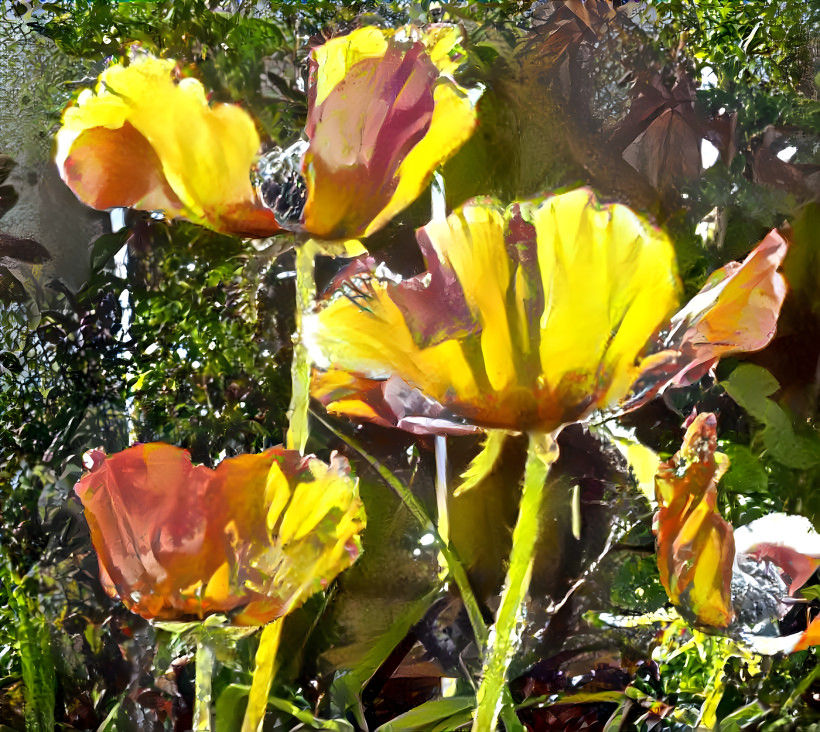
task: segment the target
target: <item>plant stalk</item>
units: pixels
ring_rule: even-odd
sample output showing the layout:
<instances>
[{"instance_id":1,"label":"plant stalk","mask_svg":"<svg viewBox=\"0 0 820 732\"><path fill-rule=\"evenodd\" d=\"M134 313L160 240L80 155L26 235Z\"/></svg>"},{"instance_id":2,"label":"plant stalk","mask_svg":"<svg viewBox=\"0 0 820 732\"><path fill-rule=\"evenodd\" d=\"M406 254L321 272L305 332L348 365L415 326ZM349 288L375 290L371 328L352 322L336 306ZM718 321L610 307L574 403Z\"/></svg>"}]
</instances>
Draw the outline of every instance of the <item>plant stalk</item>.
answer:
<instances>
[{"instance_id":1,"label":"plant stalk","mask_svg":"<svg viewBox=\"0 0 820 732\"><path fill-rule=\"evenodd\" d=\"M193 721L193 732L213 732L214 728L212 713L212 679L216 660L213 637L209 631L203 628L197 633L195 664L195 687Z\"/></svg>"},{"instance_id":2,"label":"plant stalk","mask_svg":"<svg viewBox=\"0 0 820 732\"><path fill-rule=\"evenodd\" d=\"M292 393L288 412L289 426L286 438L287 449L297 449L304 455L309 430L308 419L310 377L311 363L304 340L303 325L303 316L313 307L316 296L315 273L315 256L319 249L315 240L309 240L295 246L296 300L295 311L296 331L293 337L293 355L291 371L292 383Z\"/></svg>"},{"instance_id":3,"label":"plant stalk","mask_svg":"<svg viewBox=\"0 0 820 732\"><path fill-rule=\"evenodd\" d=\"M435 444L436 478L435 486L436 494L438 531L442 543L449 545L449 521L448 498L447 469L447 436L435 435ZM443 580L450 573L447 560L443 553L439 552L438 562L441 568L440 576Z\"/></svg>"},{"instance_id":4,"label":"plant stalk","mask_svg":"<svg viewBox=\"0 0 820 732\"><path fill-rule=\"evenodd\" d=\"M520 642L520 620L531 577L536 541L538 537L539 517L547 474L550 466L559 456L553 434L531 434L526 464L518 517L513 533L509 568L495 624L490 634L490 646L485 656L482 679L477 696L478 705L472 732L490 732L496 729L497 721L501 711L507 668Z\"/></svg>"},{"instance_id":5,"label":"plant stalk","mask_svg":"<svg viewBox=\"0 0 820 732\"><path fill-rule=\"evenodd\" d=\"M269 694L276 668L276 656L280 640L283 618L279 618L266 625L262 631L255 659L255 667L245 715L242 726L241 732L261 732L267 707Z\"/></svg>"}]
</instances>

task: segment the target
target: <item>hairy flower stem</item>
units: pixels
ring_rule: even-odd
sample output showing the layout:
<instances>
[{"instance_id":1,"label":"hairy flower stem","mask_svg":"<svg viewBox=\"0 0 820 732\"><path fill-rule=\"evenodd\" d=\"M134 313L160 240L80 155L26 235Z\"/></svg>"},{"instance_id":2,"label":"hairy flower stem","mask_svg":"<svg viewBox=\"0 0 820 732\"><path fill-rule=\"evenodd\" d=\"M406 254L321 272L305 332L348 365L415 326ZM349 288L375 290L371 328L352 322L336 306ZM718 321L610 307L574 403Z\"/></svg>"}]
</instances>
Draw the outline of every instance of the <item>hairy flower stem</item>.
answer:
<instances>
[{"instance_id":1,"label":"hairy flower stem","mask_svg":"<svg viewBox=\"0 0 820 732\"><path fill-rule=\"evenodd\" d=\"M308 437L308 417L310 374L311 365L304 339L303 328L303 315L313 307L316 295L316 289L314 273L314 259L320 247L313 239L295 246L296 298L295 316L296 324L296 332L293 339L293 355L291 371L292 383L292 391L288 414L290 423L286 439L287 449L298 449L303 455Z\"/></svg>"},{"instance_id":2,"label":"hairy flower stem","mask_svg":"<svg viewBox=\"0 0 820 732\"><path fill-rule=\"evenodd\" d=\"M539 525L539 515L547 475L550 466L558 458L558 449L552 434L531 434L526 464L518 517L513 533L509 568L495 624L490 636L490 646L484 660L483 674L477 697L478 705L472 732L490 732L495 729L502 704L506 672L520 640L519 623L524 602L529 586Z\"/></svg>"},{"instance_id":3,"label":"hairy flower stem","mask_svg":"<svg viewBox=\"0 0 820 732\"><path fill-rule=\"evenodd\" d=\"M195 688L193 718L193 732L213 732L214 728L211 709L212 705L212 678L216 660L214 646L214 641L210 631L202 627L197 635L195 663Z\"/></svg>"},{"instance_id":4,"label":"hairy flower stem","mask_svg":"<svg viewBox=\"0 0 820 732\"><path fill-rule=\"evenodd\" d=\"M282 618L278 618L264 627L261 634L255 660L255 668L246 711L242 726L241 732L258 732L262 730L269 694L276 668L275 661L281 635L281 630L283 622Z\"/></svg>"}]
</instances>

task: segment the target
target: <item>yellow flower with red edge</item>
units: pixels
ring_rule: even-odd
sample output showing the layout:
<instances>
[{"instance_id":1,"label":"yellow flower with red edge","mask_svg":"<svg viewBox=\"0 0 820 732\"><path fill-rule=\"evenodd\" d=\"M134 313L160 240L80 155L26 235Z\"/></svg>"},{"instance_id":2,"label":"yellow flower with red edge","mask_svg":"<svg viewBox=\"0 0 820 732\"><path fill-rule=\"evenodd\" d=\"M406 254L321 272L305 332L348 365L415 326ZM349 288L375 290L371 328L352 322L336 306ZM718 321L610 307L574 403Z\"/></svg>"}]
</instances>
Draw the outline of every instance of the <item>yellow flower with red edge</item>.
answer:
<instances>
[{"instance_id":1,"label":"yellow flower with red edge","mask_svg":"<svg viewBox=\"0 0 820 732\"><path fill-rule=\"evenodd\" d=\"M734 546L732 527L719 513L717 507L717 483L728 468L729 462L726 456L716 451L717 439L717 421L714 414L706 413L697 416L688 427L681 449L668 462L660 464L655 478L656 498L658 506L654 522L661 582L673 603L692 613L698 622L717 627L726 627L733 618L730 592Z\"/></svg>"},{"instance_id":2,"label":"yellow flower with red edge","mask_svg":"<svg viewBox=\"0 0 820 732\"><path fill-rule=\"evenodd\" d=\"M110 595L119 596L129 609L147 618L171 619L200 618L213 613L231 613L234 624L261 625L288 613L325 586L355 561L361 550L359 535L365 525L365 512L346 460L334 455L328 465L314 457L279 448L223 460L215 470L201 465L193 466L188 451L162 443L141 444L107 457L99 450L87 454L91 469L74 487L83 505L98 559L102 583Z\"/></svg>"},{"instance_id":3,"label":"yellow flower with red edge","mask_svg":"<svg viewBox=\"0 0 820 732\"><path fill-rule=\"evenodd\" d=\"M454 154L468 140L477 123L473 100L451 77L465 55L460 48L460 32L455 26L441 25L422 31L410 26L392 32L369 27L356 30L347 36L334 39L311 51L308 118L305 133L309 141L301 166L308 193L299 227L319 239L336 239L369 236L415 200L428 184L436 167Z\"/></svg>"},{"instance_id":4,"label":"yellow flower with red edge","mask_svg":"<svg viewBox=\"0 0 820 732\"><path fill-rule=\"evenodd\" d=\"M163 211L168 217L184 217L217 230L251 236L266 236L280 230L272 213L258 202L249 174L261 142L250 114L237 105L209 103L203 84L192 78L175 79L176 62L143 55L135 57L128 66L116 64L102 72L95 91L85 90L65 112L56 139L56 160L61 176L82 201L95 208L127 207Z\"/></svg>"},{"instance_id":5,"label":"yellow flower with red edge","mask_svg":"<svg viewBox=\"0 0 820 732\"><path fill-rule=\"evenodd\" d=\"M719 481L729 467L729 457L717 451L717 417L710 412L694 416L688 425L681 448L669 461L660 463L655 476L655 494L658 506L653 522L660 578L669 598L684 617L706 630L719 630L741 640L757 653L768 655L798 651L820 643L820 617L813 617L803 630L781 637L776 634L777 624L791 608L787 598L808 582L820 565L820 538L810 520L802 516L775 513L766 515L736 529L722 517L717 507Z\"/></svg>"},{"instance_id":6,"label":"yellow flower with red edge","mask_svg":"<svg viewBox=\"0 0 820 732\"><path fill-rule=\"evenodd\" d=\"M391 274L371 258L358 260L339 276L329 298L304 321L305 335L318 368L311 392L332 412L418 432L459 432L479 428L547 433L587 417L595 410L626 403L633 408L698 365L711 364L718 355L761 347L771 338L786 288L777 268L788 248L774 231L742 265L731 265L722 287L711 280L696 299L698 305L669 320L679 301L673 245L665 234L621 204L600 204L587 188L503 207L493 201L477 200L419 230L417 236L428 271L406 280ZM758 307L753 316L745 313L750 296Z\"/></svg>"}]
</instances>

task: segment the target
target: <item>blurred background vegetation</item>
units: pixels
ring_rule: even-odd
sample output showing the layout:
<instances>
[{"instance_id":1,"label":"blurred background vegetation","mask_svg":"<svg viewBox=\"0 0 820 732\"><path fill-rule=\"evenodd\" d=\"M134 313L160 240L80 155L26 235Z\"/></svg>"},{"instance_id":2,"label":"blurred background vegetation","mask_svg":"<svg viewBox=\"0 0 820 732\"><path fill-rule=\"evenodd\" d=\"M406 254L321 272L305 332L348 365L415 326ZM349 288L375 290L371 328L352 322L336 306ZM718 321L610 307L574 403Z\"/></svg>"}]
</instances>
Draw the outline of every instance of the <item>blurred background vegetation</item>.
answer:
<instances>
[{"instance_id":1,"label":"blurred background vegetation","mask_svg":"<svg viewBox=\"0 0 820 732\"><path fill-rule=\"evenodd\" d=\"M189 728L193 678L190 641L152 627L103 595L81 511L72 493L87 448L122 449L136 441L162 440L185 447L203 464L280 443L286 422L294 296L292 258L277 241L245 241L132 212L94 213L72 198L51 164L51 140L66 102L134 44L186 64L219 101L236 101L251 111L267 144L288 144L298 138L306 116L306 58L311 47L358 26L446 21L462 24L469 59L463 81L484 84L478 132L443 172L450 207L482 193L508 200L585 184L652 217L674 237L687 295L695 293L712 270L747 253L770 228L790 223L792 245L785 269L791 288L774 342L737 371L738 360L723 362L716 375L624 418L642 441L666 457L680 447L682 420L695 408L719 412L721 445L733 463L720 488L721 510L736 525L779 509L820 520L820 440L816 428L820 395L820 209L820 3L771 0L612 2L606 0L410 2L264 2L35 0L5 3L0 29L0 730L183 730ZM534 575L526 648L510 670L518 717L504 721L508 729L692 729L708 704L716 704L721 729L811 729L820 722L820 685L814 649L755 665L706 636L688 645L658 623L622 629L595 621L595 612L635 617L666 605L655 562L650 509L622 461L591 433L576 427L564 433ZM357 468L369 517L363 558L325 598L315 598L286 621L283 657L266 729L377 729L456 729L468 721L480 661L459 599L438 578L435 553L412 518L350 445L315 420L310 451L343 450ZM476 493L452 503L452 538L489 620L495 610L515 516L524 446L511 440L499 468ZM396 432L365 426L355 436L434 512L432 445ZM216 683L218 729L231 730L241 714L255 639L225 650ZM426 196L367 244L397 270L409 275L422 268L411 234L430 217ZM468 438L450 441L451 476L459 475L478 447ZM581 495L581 538L571 529L572 495ZM328 281L339 264L322 259L319 278ZM352 436L353 428L334 422L334 431Z\"/></svg>"}]
</instances>

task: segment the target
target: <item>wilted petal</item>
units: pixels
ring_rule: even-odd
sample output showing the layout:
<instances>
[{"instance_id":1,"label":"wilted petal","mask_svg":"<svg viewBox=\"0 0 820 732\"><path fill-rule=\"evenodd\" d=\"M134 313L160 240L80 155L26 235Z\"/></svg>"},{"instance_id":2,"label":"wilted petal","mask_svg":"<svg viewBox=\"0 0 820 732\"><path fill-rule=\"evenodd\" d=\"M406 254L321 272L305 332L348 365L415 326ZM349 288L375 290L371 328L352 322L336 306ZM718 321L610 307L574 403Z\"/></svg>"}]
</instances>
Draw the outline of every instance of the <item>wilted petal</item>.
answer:
<instances>
[{"instance_id":1,"label":"wilted petal","mask_svg":"<svg viewBox=\"0 0 820 732\"><path fill-rule=\"evenodd\" d=\"M733 618L730 594L734 545L732 526L717 511L717 483L729 465L727 456L716 452L716 416L708 413L697 416L687 429L681 449L671 460L660 465L655 480L658 508L654 521L660 577L671 601L685 612L693 614L698 623L725 628Z\"/></svg>"},{"instance_id":2,"label":"wilted petal","mask_svg":"<svg viewBox=\"0 0 820 732\"><path fill-rule=\"evenodd\" d=\"M307 192L301 227L317 238L330 239L367 236L385 225L395 215L415 200L427 185L435 168L455 153L471 135L476 123L476 111L466 92L448 76L458 64L460 33L455 26L434 26L423 32L411 27L395 31L366 27L330 41L311 51L309 105L306 135L310 141L302 162Z\"/></svg>"},{"instance_id":3,"label":"wilted petal","mask_svg":"<svg viewBox=\"0 0 820 732\"><path fill-rule=\"evenodd\" d=\"M364 514L355 483L343 458L333 458L330 467L314 458L276 447L258 455L245 455L223 461L215 470L192 465L187 451L160 443L136 446L106 458L99 450L91 454L92 467L74 489L83 502L105 589L120 596L129 609L144 616L169 619L236 610L235 623L262 624L288 612L350 565L359 553L358 535L364 525Z\"/></svg>"},{"instance_id":4,"label":"wilted petal","mask_svg":"<svg viewBox=\"0 0 820 732\"><path fill-rule=\"evenodd\" d=\"M348 279L338 284L328 304L305 320L305 333L316 363L335 376L316 376L317 396L341 413L347 411L341 400L356 404L350 416L365 418L363 405L382 417L386 412L371 384L395 377L468 424L505 429L550 431L563 424L585 418L593 409L612 404L624 395L638 372L637 360L651 334L676 303L677 281L670 241L622 205L599 205L590 191L582 189L543 200L522 202L505 209L491 202L476 201L420 230L417 236L429 268L425 274L402 282L375 268L367 272L358 267ZM339 382L339 371L351 373L349 381L336 390L329 382ZM410 414L411 404L403 402L405 420Z\"/></svg>"},{"instance_id":5,"label":"wilted petal","mask_svg":"<svg viewBox=\"0 0 820 732\"><path fill-rule=\"evenodd\" d=\"M113 65L101 74L96 91L86 90L64 113L62 126L57 135L57 163L64 180L80 199L95 208L126 207L164 211L168 217L181 216L220 231L251 236L267 236L279 230L272 213L258 202L250 180L250 171L260 143L252 118L238 106L225 104L209 105L203 85L193 78L174 81L175 62L141 55L127 66Z\"/></svg>"},{"instance_id":6,"label":"wilted petal","mask_svg":"<svg viewBox=\"0 0 820 732\"><path fill-rule=\"evenodd\" d=\"M820 564L820 537L809 519L802 516L777 513L767 515L735 530L734 534L736 554L747 555L759 561L768 561L775 565L788 577L789 591L792 595L810 579Z\"/></svg>"},{"instance_id":7,"label":"wilted petal","mask_svg":"<svg viewBox=\"0 0 820 732\"><path fill-rule=\"evenodd\" d=\"M655 345L655 353L646 359L641 375L633 386L631 395L626 402L626 408L635 408L669 386L683 386L696 382L709 371L718 359L733 354L756 351L765 347L774 336L781 307L787 291L786 280L778 271L788 249L788 242L773 229L742 263L733 262L716 271L696 296L671 319L666 336Z\"/></svg>"}]
</instances>

